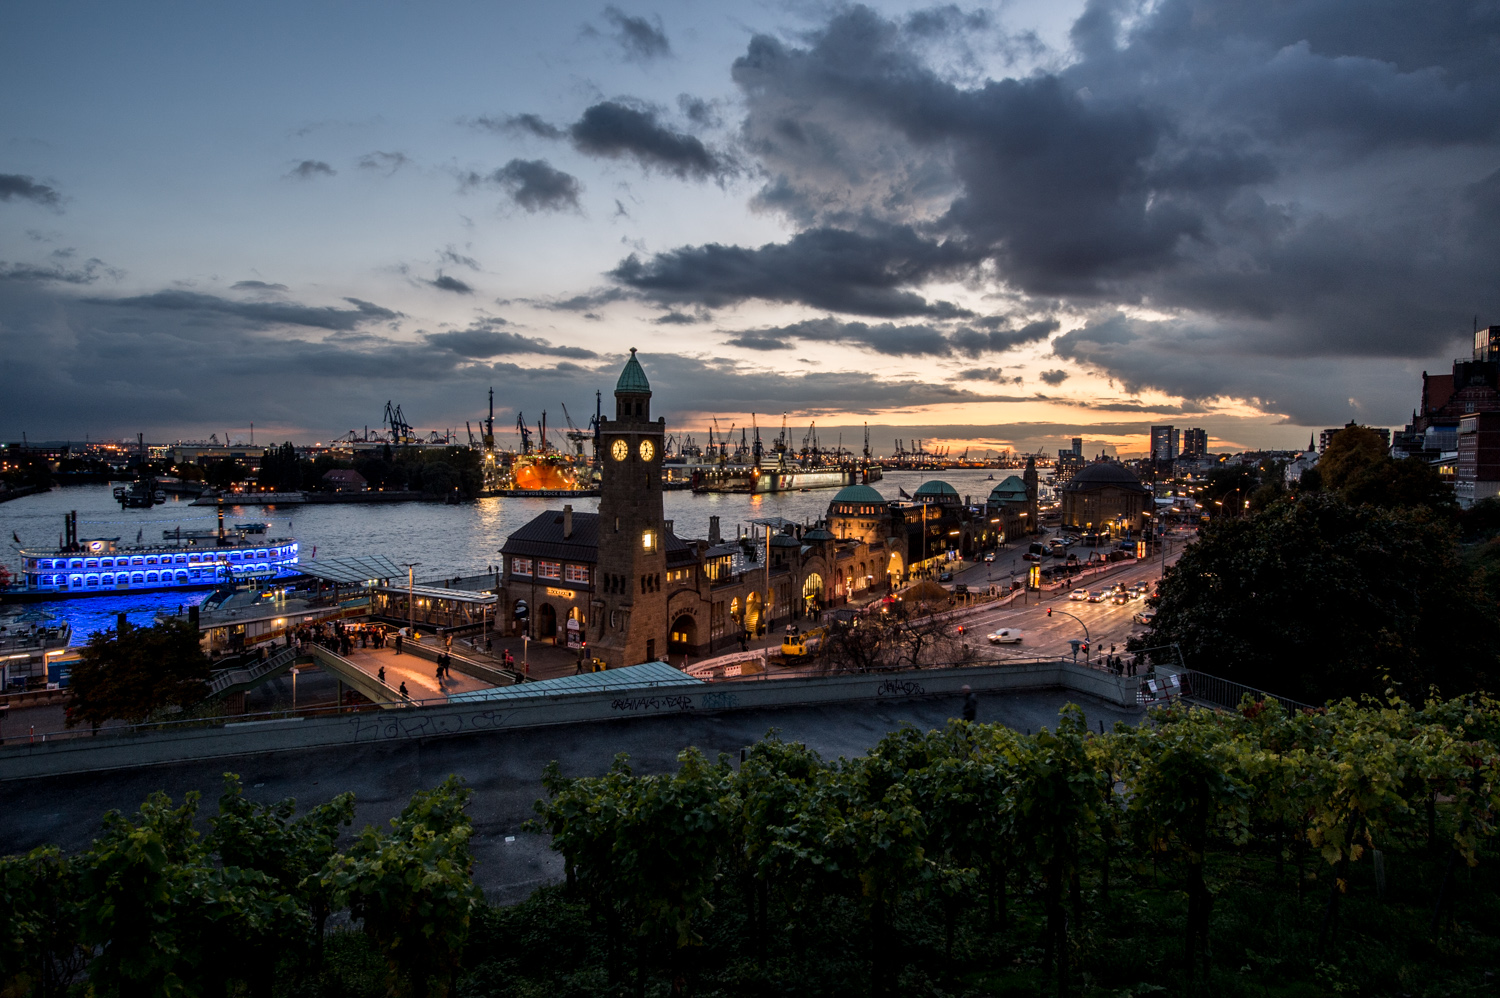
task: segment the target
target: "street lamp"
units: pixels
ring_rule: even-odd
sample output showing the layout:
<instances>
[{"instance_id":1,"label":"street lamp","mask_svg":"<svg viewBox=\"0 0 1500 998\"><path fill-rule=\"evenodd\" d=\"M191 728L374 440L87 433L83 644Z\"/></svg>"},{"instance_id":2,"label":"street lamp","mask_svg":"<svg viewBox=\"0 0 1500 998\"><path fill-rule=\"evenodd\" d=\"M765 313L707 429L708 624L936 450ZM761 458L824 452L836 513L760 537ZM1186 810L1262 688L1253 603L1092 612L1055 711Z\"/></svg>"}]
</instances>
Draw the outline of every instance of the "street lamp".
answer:
<instances>
[{"instance_id":1,"label":"street lamp","mask_svg":"<svg viewBox=\"0 0 1500 998\"><path fill-rule=\"evenodd\" d=\"M413 638L415 638L414 625L414 568L422 563L414 562L412 563L402 563L408 570L408 610L409 624L408 628Z\"/></svg>"}]
</instances>

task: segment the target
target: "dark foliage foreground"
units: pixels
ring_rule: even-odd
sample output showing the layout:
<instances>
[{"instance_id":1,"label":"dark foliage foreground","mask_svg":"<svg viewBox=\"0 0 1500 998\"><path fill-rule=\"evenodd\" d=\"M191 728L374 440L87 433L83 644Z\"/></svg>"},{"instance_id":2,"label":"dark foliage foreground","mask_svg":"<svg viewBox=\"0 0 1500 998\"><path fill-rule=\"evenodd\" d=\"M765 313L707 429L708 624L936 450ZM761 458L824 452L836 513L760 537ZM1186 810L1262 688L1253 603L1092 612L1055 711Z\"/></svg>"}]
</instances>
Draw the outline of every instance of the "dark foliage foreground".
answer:
<instances>
[{"instance_id":1,"label":"dark foliage foreground","mask_svg":"<svg viewBox=\"0 0 1500 998\"><path fill-rule=\"evenodd\" d=\"M369 996L1038 994L1457 995L1493 993L1500 964L1500 903L1490 839L1500 798L1499 713L1490 701L1459 700L1426 707L1342 704L1289 717L1274 705L1247 704L1239 714L1179 710L1156 713L1149 725L1091 734L1071 710L1056 730L1027 737L997 726L953 722L942 731L899 730L861 759L825 762L801 746L767 738L737 767L687 751L676 774L635 777L622 759L602 778L566 779L550 771L537 825L564 856L568 879L510 907L488 906L474 896L463 790L452 781L416 798L388 830L367 829L339 850L347 796L294 818L291 806L246 804L232 779L207 837L191 832L192 810L154 797L132 821L112 814L98 843L73 858L45 849L0 865L4 993ZM359 929L324 930L329 918L345 910Z\"/></svg>"}]
</instances>

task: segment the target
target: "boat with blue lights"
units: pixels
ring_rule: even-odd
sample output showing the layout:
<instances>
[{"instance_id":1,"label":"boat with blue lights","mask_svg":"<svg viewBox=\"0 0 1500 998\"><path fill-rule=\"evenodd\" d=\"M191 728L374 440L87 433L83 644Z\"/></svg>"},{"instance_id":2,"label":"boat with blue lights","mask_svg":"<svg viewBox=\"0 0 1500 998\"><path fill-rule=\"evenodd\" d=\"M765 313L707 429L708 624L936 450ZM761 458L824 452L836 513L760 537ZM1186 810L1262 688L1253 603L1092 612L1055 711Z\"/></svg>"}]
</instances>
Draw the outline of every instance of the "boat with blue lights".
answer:
<instances>
[{"instance_id":1,"label":"boat with blue lights","mask_svg":"<svg viewBox=\"0 0 1500 998\"><path fill-rule=\"evenodd\" d=\"M76 511L66 515L63 543L56 549L20 549L24 567L20 583L0 592L0 602L22 602L111 595L216 588L242 582L261 581L297 575L298 543L294 538L274 538L224 526L222 512L217 532L198 531L168 532L161 543L122 545L119 538L79 538Z\"/></svg>"}]
</instances>

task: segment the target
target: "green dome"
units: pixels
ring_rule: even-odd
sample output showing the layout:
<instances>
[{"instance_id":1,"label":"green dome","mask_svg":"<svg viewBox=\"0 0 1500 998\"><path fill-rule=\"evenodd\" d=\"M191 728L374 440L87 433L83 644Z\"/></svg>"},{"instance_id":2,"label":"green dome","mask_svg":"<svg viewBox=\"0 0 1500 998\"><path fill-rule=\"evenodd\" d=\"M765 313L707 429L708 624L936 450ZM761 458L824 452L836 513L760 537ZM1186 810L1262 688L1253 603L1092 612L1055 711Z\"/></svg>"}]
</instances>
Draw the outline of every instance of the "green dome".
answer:
<instances>
[{"instance_id":1,"label":"green dome","mask_svg":"<svg viewBox=\"0 0 1500 998\"><path fill-rule=\"evenodd\" d=\"M828 541L836 539L834 533L822 528L814 528L803 533L803 540L808 541Z\"/></svg>"},{"instance_id":2,"label":"green dome","mask_svg":"<svg viewBox=\"0 0 1500 998\"><path fill-rule=\"evenodd\" d=\"M651 389L649 383L643 370L636 358L636 349L631 347L629 358L617 382L615 393L651 394Z\"/></svg>"},{"instance_id":3,"label":"green dome","mask_svg":"<svg viewBox=\"0 0 1500 998\"><path fill-rule=\"evenodd\" d=\"M958 498L959 494L955 488L949 484L940 480L934 480L925 483L917 489L914 495L919 498L924 496L935 497L947 497Z\"/></svg>"},{"instance_id":4,"label":"green dome","mask_svg":"<svg viewBox=\"0 0 1500 998\"><path fill-rule=\"evenodd\" d=\"M877 503L882 504L887 502L878 491L868 485L860 484L854 484L842 488L834 497L832 501L836 503Z\"/></svg>"},{"instance_id":5,"label":"green dome","mask_svg":"<svg viewBox=\"0 0 1500 998\"><path fill-rule=\"evenodd\" d=\"M990 493L990 499L996 501L1003 501L1015 499L1026 500L1026 485L1019 477L1013 475L1008 477L995 486Z\"/></svg>"}]
</instances>

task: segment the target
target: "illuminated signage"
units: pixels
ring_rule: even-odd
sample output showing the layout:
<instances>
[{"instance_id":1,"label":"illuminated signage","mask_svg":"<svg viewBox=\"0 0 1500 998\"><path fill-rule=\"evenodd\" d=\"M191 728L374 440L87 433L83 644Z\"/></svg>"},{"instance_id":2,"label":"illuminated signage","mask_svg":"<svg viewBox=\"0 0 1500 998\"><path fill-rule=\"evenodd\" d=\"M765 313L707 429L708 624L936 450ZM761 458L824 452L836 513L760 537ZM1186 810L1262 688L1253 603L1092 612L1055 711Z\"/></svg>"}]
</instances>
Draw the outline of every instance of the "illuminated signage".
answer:
<instances>
[{"instance_id":1,"label":"illuminated signage","mask_svg":"<svg viewBox=\"0 0 1500 998\"><path fill-rule=\"evenodd\" d=\"M575 594L572 590L549 587L546 590L547 595L568 599L574 598Z\"/></svg>"}]
</instances>

